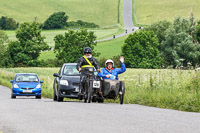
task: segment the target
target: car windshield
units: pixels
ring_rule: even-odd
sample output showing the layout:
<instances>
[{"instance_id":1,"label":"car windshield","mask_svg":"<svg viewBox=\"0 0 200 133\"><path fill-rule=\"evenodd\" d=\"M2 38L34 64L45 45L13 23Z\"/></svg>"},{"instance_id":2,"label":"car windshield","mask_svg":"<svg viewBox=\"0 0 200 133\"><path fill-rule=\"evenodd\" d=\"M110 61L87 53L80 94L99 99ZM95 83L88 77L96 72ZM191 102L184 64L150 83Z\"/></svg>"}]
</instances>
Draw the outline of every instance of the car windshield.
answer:
<instances>
[{"instance_id":1,"label":"car windshield","mask_svg":"<svg viewBox=\"0 0 200 133\"><path fill-rule=\"evenodd\" d=\"M17 75L15 79L16 82L39 82L39 80L37 76L38 75L24 74L19 74L21 75Z\"/></svg>"},{"instance_id":2,"label":"car windshield","mask_svg":"<svg viewBox=\"0 0 200 133\"><path fill-rule=\"evenodd\" d=\"M65 65L63 72L63 75L72 76L79 76L80 75L76 68L76 65Z\"/></svg>"}]
</instances>

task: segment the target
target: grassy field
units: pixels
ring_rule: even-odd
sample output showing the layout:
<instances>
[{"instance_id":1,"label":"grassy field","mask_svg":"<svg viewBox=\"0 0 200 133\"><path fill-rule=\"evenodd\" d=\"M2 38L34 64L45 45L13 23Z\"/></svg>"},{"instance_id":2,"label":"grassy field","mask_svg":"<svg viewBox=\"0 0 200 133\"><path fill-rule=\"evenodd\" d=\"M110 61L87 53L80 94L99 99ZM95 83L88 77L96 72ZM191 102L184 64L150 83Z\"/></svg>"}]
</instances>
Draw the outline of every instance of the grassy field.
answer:
<instances>
[{"instance_id":1,"label":"grassy field","mask_svg":"<svg viewBox=\"0 0 200 133\"><path fill-rule=\"evenodd\" d=\"M91 30L93 29L87 31L91 31L95 33L94 34L97 36L97 40L99 40L109 37L113 36L114 33L116 35L124 32L124 29L120 29L116 28L117 29L107 29ZM46 41L48 45L54 47L55 44L53 39L54 39L55 36L59 34L63 34L67 31L65 30L44 30L43 32L42 30L42 35L46 37L45 41ZM10 40L16 40L15 33L15 31L5 31L8 36Z\"/></svg>"},{"instance_id":2,"label":"grassy field","mask_svg":"<svg viewBox=\"0 0 200 133\"><path fill-rule=\"evenodd\" d=\"M174 18L179 16L187 18L190 16L190 15L192 11L195 17L195 18L199 19L200 17L200 10L199 5L200 7L200 1L198 0L133 0L133 7L135 10L133 14L134 15L135 13L135 20L132 20L137 24L143 24L141 25L151 24L154 22L156 22L162 20L166 20L170 21L174 20Z\"/></svg>"},{"instance_id":3,"label":"grassy field","mask_svg":"<svg viewBox=\"0 0 200 133\"><path fill-rule=\"evenodd\" d=\"M119 76L120 80L125 81L126 88L126 92L124 102L130 104L139 104L158 107L163 108L167 108L179 110L188 111L200 112L200 72L193 70L181 70L159 69L127 69L127 71ZM11 87L10 80L13 80L15 73L24 72L32 72L37 73L40 79L44 81L42 85L43 89L42 94L43 97L47 97L52 98L53 92L53 82L54 78L53 78L52 74L58 72L59 68L10 68L8 69L0 69L0 84ZM112 100L108 100L105 102L114 102L119 103L119 100L114 101Z\"/></svg>"},{"instance_id":4,"label":"grassy field","mask_svg":"<svg viewBox=\"0 0 200 133\"><path fill-rule=\"evenodd\" d=\"M102 27L107 27L116 26L118 22L118 0L55 0L27 0L29 1L19 0L11 1L5 0L1 0L0 9L0 16L6 16L14 18L16 21L21 22L30 22L35 20L35 17L38 22L39 22L43 23L52 13L60 11L64 11L69 17L69 21L84 20L82 21L93 22L101 26Z\"/></svg>"}]
</instances>

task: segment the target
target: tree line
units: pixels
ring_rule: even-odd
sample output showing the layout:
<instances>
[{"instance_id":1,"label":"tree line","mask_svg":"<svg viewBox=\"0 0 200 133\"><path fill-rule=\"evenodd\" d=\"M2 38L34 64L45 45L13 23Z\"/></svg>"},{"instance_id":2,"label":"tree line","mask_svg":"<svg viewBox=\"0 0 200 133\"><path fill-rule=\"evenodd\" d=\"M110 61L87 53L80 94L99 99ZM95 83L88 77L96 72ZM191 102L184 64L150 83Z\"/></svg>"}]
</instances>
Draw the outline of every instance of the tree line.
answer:
<instances>
[{"instance_id":1,"label":"tree line","mask_svg":"<svg viewBox=\"0 0 200 133\"><path fill-rule=\"evenodd\" d=\"M74 21L68 22L67 21L69 17L70 16L67 16L65 12L55 12L46 19L44 23L40 24L39 25L40 28L48 30L53 29L62 29L67 27L71 27L89 28L99 28L99 26L94 23L85 22L81 20L77 20L77 22ZM20 24L13 19L14 18L10 18L6 16L2 16L0 19L0 29L3 30L14 30L18 28L19 25Z\"/></svg>"}]
</instances>

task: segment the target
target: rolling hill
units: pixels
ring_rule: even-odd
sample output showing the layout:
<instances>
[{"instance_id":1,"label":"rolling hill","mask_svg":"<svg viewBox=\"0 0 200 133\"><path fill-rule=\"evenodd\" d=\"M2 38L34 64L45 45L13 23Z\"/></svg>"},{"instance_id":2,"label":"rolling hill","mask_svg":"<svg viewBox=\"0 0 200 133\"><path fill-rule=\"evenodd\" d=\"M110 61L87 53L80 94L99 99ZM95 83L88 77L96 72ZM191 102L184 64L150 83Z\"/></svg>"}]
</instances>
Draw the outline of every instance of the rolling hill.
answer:
<instances>
[{"instance_id":1,"label":"rolling hill","mask_svg":"<svg viewBox=\"0 0 200 133\"><path fill-rule=\"evenodd\" d=\"M13 1L9 0L1 0L0 7L0 16L7 16L15 19L16 21L21 22L27 22L34 21L35 19L39 22L44 22L48 17L50 15L55 12L62 11L66 12L66 13L69 17L69 21L84 20L82 21L92 22L103 27L107 27L116 26L118 22L118 5L119 1L117 0L17 0Z\"/></svg>"}]
</instances>

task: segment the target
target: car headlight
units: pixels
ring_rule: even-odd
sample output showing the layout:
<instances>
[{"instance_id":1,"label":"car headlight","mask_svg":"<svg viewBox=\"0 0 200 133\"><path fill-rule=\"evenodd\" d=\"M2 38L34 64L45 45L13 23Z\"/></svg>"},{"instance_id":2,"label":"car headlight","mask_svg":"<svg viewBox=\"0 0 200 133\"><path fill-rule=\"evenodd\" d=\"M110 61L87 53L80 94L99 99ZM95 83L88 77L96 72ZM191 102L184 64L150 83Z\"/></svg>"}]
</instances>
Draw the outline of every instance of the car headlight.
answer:
<instances>
[{"instance_id":1,"label":"car headlight","mask_svg":"<svg viewBox=\"0 0 200 133\"><path fill-rule=\"evenodd\" d=\"M39 83L36 87L37 89L41 88L41 85Z\"/></svg>"},{"instance_id":2,"label":"car headlight","mask_svg":"<svg viewBox=\"0 0 200 133\"><path fill-rule=\"evenodd\" d=\"M90 70L88 71L93 72L93 68L92 67L88 69Z\"/></svg>"},{"instance_id":3,"label":"car headlight","mask_svg":"<svg viewBox=\"0 0 200 133\"><path fill-rule=\"evenodd\" d=\"M60 80L60 84L63 85L68 86L69 85L67 80Z\"/></svg>"},{"instance_id":4,"label":"car headlight","mask_svg":"<svg viewBox=\"0 0 200 133\"><path fill-rule=\"evenodd\" d=\"M19 88L19 87L16 83L15 85L14 83L13 88Z\"/></svg>"}]
</instances>

